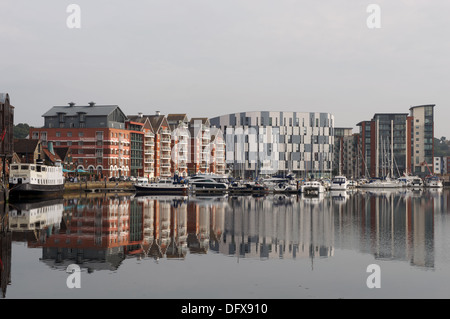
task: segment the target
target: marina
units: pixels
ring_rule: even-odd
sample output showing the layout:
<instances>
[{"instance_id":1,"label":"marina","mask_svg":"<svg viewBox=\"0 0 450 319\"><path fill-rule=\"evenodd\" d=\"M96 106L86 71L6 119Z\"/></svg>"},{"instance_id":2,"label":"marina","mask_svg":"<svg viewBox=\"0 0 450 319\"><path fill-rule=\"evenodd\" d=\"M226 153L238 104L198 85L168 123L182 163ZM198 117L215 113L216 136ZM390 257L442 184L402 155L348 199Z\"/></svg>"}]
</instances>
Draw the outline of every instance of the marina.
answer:
<instances>
[{"instance_id":1,"label":"marina","mask_svg":"<svg viewBox=\"0 0 450 319\"><path fill-rule=\"evenodd\" d=\"M6 206L1 214L0 250L3 266L1 273L3 298L104 298L156 298L280 298L284 299L345 298L446 298L450 292L450 254L446 248L450 240L446 230L450 225L449 212L450 193L448 189L424 188L420 190L404 188L400 189L358 189L326 192L316 196L269 194L262 196L243 195L191 196L164 195L73 194L62 199ZM365 270L372 264L380 265L382 289L371 289L365 284L369 274ZM70 289L65 285L69 275L66 271L70 265L79 265L81 272L81 289Z\"/></svg>"}]
</instances>

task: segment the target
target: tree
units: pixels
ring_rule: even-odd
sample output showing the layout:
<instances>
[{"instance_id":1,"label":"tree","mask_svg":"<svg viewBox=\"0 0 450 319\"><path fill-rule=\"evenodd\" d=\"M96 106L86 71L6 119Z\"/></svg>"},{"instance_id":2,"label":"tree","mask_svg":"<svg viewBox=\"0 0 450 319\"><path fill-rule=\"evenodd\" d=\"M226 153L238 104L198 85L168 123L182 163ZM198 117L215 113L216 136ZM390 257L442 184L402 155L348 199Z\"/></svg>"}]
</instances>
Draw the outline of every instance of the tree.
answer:
<instances>
[{"instance_id":1,"label":"tree","mask_svg":"<svg viewBox=\"0 0 450 319\"><path fill-rule=\"evenodd\" d=\"M24 123L20 123L16 125L15 125L13 130L13 134L14 138L19 139L25 138L29 135L29 131L30 127L28 124Z\"/></svg>"}]
</instances>

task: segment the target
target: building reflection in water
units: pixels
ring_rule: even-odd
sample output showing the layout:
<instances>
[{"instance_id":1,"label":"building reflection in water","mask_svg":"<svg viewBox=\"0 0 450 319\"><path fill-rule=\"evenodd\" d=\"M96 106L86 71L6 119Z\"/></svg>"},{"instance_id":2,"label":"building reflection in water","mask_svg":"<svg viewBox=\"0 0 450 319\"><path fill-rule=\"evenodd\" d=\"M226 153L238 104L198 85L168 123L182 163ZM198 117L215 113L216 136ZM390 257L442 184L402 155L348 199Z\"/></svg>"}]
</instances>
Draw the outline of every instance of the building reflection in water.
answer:
<instances>
[{"instance_id":1,"label":"building reflection in water","mask_svg":"<svg viewBox=\"0 0 450 319\"><path fill-rule=\"evenodd\" d=\"M126 197L100 195L36 203L26 203L9 207L2 207L0 213L2 217L0 226L1 288L4 296L11 277L11 241L25 242L30 247L42 248L42 261L53 268L66 269L69 264L77 263L89 272L97 270L116 270L126 258L158 260L162 258L183 260L189 254L204 254L209 251L244 258L268 259L323 258L333 256L337 249L349 249L371 254L380 259L403 260L422 267L434 267L434 214L446 215L449 208L449 192L440 190L398 191L386 191L332 192L313 198L279 195L260 197L245 196L225 197L154 197L150 196Z\"/></svg>"},{"instance_id":2,"label":"building reflection in water","mask_svg":"<svg viewBox=\"0 0 450 319\"><path fill-rule=\"evenodd\" d=\"M8 207L3 201L0 205L0 279L1 297L4 298L6 297L6 293L7 287L11 282L11 253L12 233L9 228Z\"/></svg>"}]
</instances>

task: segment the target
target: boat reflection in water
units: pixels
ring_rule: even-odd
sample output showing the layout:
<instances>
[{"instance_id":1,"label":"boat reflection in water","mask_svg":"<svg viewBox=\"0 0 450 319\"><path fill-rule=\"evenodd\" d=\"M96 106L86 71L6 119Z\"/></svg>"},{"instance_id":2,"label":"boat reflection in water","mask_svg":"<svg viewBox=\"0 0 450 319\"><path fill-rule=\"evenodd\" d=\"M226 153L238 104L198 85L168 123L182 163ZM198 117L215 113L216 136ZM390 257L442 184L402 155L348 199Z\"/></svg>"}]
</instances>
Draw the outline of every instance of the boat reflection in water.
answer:
<instances>
[{"instance_id":1,"label":"boat reflection in water","mask_svg":"<svg viewBox=\"0 0 450 319\"><path fill-rule=\"evenodd\" d=\"M7 286L9 275L6 270L10 269L11 241L25 242L31 248L42 248L41 262L53 269L65 269L74 262L90 273L102 270L117 270L126 259L137 260L141 262L165 259L186 260L190 255L207 254L221 255L262 260L273 259L332 258L342 250L350 250L372 255L375 259L404 261L412 265L427 268L434 268L435 234L434 215L447 216L450 193L446 190L434 189L409 190L405 189L383 190L370 189L354 192L325 193L315 197L304 197L296 195L277 194L258 197L250 196L153 196L81 195L77 198L35 203L19 204L9 207L9 213L2 212L0 255L3 261L2 280L2 289Z\"/></svg>"}]
</instances>

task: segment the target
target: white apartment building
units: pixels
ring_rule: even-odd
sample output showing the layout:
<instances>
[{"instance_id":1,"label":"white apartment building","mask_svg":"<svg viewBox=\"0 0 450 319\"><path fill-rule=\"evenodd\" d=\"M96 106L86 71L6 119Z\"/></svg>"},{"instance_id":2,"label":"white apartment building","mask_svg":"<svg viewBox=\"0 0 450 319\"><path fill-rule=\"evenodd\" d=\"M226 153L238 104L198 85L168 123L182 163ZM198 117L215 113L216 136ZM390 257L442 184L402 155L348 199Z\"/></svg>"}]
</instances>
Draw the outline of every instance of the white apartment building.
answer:
<instances>
[{"instance_id":1,"label":"white apartment building","mask_svg":"<svg viewBox=\"0 0 450 319\"><path fill-rule=\"evenodd\" d=\"M333 162L334 124L334 116L328 113L310 112L255 111L229 114L216 117L210 119L210 124L219 128L225 133L226 153L226 163L235 176L247 178L256 178L261 176L279 174L283 175L292 173L299 177L331 177Z\"/></svg>"}]
</instances>

